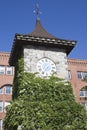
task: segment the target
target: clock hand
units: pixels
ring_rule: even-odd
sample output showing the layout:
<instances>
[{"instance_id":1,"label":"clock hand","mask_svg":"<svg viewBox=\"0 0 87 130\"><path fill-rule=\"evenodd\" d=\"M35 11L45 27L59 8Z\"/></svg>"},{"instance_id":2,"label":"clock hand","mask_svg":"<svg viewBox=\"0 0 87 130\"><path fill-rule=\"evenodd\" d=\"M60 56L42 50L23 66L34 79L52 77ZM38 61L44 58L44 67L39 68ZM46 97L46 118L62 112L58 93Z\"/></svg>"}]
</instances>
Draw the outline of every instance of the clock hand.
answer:
<instances>
[{"instance_id":1,"label":"clock hand","mask_svg":"<svg viewBox=\"0 0 87 130\"><path fill-rule=\"evenodd\" d=\"M51 70L50 69L50 67L49 66L45 66L44 70L47 71Z\"/></svg>"}]
</instances>

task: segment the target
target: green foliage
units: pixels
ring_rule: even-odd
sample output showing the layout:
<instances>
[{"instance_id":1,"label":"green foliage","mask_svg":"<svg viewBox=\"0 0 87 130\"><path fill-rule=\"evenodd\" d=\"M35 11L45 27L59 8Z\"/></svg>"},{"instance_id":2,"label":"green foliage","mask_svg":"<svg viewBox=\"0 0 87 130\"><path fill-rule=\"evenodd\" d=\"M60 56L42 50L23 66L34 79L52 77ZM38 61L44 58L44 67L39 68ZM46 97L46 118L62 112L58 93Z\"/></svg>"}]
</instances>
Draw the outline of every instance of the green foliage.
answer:
<instances>
[{"instance_id":1,"label":"green foliage","mask_svg":"<svg viewBox=\"0 0 87 130\"><path fill-rule=\"evenodd\" d=\"M86 130L85 126L86 126L87 115L85 110L80 104L76 103L74 97L72 93L72 89L70 84L61 80L56 77L53 77L53 76L48 79L42 79L34 76L34 74L32 74L24 73L23 76L22 84L22 88L20 88L19 93L18 99L13 101L11 105L9 106L6 117L4 121L4 125L5 129L6 130L12 129L10 130L16 130L17 126L20 125L22 126L22 130ZM9 123L8 121L9 119Z\"/></svg>"},{"instance_id":2,"label":"green foliage","mask_svg":"<svg viewBox=\"0 0 87 130\"><path fill-rule=\"evenodd\" d=\"M86 82L87 82L87 77L82 80Z\"/></svg>"},{"instance_id":3,"label":"green foliage","mask_svg":"<svg viewBox=\"0 0 87 130\"><path fill-rule=\"evenodd\" d=\"M18 97L19 93L19 89L21 88L22 84L23 77L24 69L24 63L23 58L21 58L16 62L15 71L13 85L13 92L12 99L16 99Z\"/></svg>"},{"instance_id":4,"label":"green foliage","mask_svg":"<svg viewBox=\"0 0 87 130\"><path fill-rule=\"evenodd\" d=\"M51 77L47 79L43 79L38 77L37 78L35 74L27 73L23 72L23 66L16 71L16 76L14 84L14 90L13 95L14 99L9 107L8 107L6 116L4 122L4 126L5 130L17 130L17 128L20 124L21 126L21 130L87 130L87 113L85 109L80 104L76 103L70 83L56 77L52 76ZM20 62L22 61L23 62L21 59ZM17 94L17 99L16 97Z\"/></svg>"}]
</instances>

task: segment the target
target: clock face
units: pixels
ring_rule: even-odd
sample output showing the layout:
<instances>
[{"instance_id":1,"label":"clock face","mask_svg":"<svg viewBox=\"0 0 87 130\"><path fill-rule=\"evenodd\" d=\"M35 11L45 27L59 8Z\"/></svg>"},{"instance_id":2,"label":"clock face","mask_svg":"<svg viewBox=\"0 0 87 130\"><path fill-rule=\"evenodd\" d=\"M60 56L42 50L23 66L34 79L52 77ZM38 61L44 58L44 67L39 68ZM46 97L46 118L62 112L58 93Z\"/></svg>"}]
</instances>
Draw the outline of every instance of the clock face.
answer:
<instances>
[{"instance_id":1,"label":"clock face","mask_svg":"<svg viewBox=\"0 0 87 130\"><path fill-rule=\"evenodd\" d=\"M54 73L56 72L56 67L54 63L54 62L47 58L42 58L44 59L39 60L37 64L37 71L41 74L39 75L46 76L50 76Z\"/></svg>"}]
</instances>

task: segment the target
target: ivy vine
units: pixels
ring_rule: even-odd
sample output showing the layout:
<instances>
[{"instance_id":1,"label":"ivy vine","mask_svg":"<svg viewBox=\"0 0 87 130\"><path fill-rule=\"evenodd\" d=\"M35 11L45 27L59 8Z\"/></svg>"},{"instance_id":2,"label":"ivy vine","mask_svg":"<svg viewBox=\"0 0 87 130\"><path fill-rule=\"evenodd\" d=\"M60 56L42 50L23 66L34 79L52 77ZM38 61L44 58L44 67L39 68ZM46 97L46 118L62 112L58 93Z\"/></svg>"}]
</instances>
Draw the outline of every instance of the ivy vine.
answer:
<instances>
[{"instance_id":1,"label":"ivy vine","mask_svg":"<svg viewBox=\"0 0 87 130\"><path fill-rule=\"evenodd\" d=\"M50 79L44 79L36 76L35 74L24 72L23 68L24 68L23 58L21 58L16 65L16 69L14 82L13 93L13 99L11 103L12 104L8 106L6 116L4 120L4 129L7 130L17 130L19 125L20 127L21 125L21 130L87 130L87 113L84 107L78 103L75 102L75 97L74 97L72 88L70 83L58 78L59 77L52 76L48 78Z\"/></svg>"}]
</instances>

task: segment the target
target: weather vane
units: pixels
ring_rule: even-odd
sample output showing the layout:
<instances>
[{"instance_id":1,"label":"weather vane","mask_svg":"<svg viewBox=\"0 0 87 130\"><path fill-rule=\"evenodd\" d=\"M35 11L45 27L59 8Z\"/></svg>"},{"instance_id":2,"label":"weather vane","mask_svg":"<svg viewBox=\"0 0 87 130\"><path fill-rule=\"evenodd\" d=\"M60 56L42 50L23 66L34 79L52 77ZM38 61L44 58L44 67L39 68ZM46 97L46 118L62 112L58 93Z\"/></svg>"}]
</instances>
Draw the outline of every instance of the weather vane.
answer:
<instances>
[{"instance_id":1,"label":"weather vane","mask_svg":"<svg viewBox=\"0 0 87 130\"><path fill-rule=\"evenodd\" d=\"M43 13L41 12L40 12L39 8L39 4L36 4L36 9L35 7L34 13L36 14L36 18L39 19L39 14Z\"/></svg>"}]
</instances>

